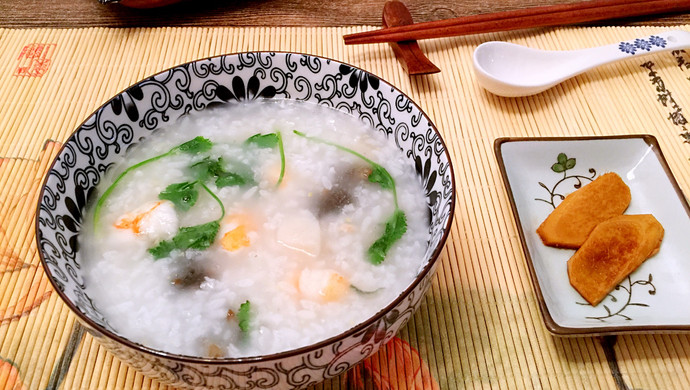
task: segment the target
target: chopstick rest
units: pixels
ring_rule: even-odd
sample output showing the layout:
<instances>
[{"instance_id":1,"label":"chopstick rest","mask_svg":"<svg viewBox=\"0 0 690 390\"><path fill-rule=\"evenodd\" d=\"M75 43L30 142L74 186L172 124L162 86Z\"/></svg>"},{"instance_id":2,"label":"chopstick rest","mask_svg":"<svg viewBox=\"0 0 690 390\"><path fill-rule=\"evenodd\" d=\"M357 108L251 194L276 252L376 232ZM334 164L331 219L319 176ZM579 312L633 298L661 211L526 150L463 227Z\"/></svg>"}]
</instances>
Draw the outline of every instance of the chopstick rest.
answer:
<instances>
[{"instance_id":1,"label":"chopstick rest","mask_svg":"<svg viewBox=\"0 0 690 390\"><path fill-rule=\"evenodd\" d=\"M438 73L441 70L433 64L424 54L416 41L412 40L411 41L389 42L390 45L403 68L409 75L417 75ZM401 2L396 0L392 0L385 3L383 10L382 23L384 28L408 25L413 24L413 20L408 8Z\"/></svg>"}]
</instances>

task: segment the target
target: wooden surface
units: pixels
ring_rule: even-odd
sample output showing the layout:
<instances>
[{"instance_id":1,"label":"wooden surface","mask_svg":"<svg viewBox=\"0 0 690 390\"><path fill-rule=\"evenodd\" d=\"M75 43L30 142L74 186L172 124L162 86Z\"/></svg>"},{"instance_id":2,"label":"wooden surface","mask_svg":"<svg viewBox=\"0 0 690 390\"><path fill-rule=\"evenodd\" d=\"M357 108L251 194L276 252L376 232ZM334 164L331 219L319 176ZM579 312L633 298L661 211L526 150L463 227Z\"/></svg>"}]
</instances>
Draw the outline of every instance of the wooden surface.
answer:
<instances>
[{"instance_id":1,"label":"wooden surface","mask_svg":"<svg viewBox=\"0 0 690 390\"><path fill-rule=\"evenodd\" d=\"M303 0L188 0L183 3L161 8L146 10L132 9L116 4L101 5L97 0L0 0L0 27L11 28L54 27L88 27L103 26L107 27L176 26L318 26L381 25L381 14L385 0L341 0L337 1ZM497 1L475 0L405 0L416 22L436 20L460 16L509 10L541 5L569 3L575 0L507 0ZM679 15L663 15L603 23L622 25L667 25L686 24L690 22L690 12Z\"/></svg>"}]
</instances>

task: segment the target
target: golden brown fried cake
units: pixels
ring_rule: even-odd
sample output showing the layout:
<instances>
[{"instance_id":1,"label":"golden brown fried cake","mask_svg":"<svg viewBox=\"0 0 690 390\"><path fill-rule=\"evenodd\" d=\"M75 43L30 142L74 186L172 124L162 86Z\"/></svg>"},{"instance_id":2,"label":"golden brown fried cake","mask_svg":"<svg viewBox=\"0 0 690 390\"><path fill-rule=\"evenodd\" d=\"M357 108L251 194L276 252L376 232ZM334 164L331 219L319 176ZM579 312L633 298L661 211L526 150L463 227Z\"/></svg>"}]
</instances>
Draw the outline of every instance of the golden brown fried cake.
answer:
<instances>
[{"instance_id":1,"label":"golden brown fried cake","mask_svg":"<svg viewBox=\"0 0 690 390\"><path fill-rule=\"evenodd\" d=\"M596 227L585 242L569 260L567 266L570 283L591 305L595 306L617 285L627 276L640 266L645 260L658 252L664 233L662 225L650 214L642 215L620 215L603 222Z\"/></svg>"},{"instance_id":2,"label":"golden brown fried cake","mask_svg":"<svg viewBox=\"0 0 690 390\"><path fill-rule=\"evenodd\" d=\"M600 223L615 216L620 215L627 209L631 199L630 189L616 173L606 173L593 181L567 196L545 220L536 231L545 245L554 247L576 249L582 245L595 227Z\"/></svg>"}]
</instances>

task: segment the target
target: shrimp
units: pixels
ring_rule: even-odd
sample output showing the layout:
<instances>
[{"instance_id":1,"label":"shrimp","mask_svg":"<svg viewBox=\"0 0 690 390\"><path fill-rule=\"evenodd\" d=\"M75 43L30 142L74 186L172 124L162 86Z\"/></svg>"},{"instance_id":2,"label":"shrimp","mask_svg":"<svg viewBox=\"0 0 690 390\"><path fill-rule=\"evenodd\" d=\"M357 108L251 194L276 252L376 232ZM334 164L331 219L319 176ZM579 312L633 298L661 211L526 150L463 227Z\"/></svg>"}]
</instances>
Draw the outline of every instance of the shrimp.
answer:
<instances>
[{"instance_id":1,"label":"shrimp","mask_svg":"<svg viewBox=\"0 0 690 390\"><path fill-rule=\"evenodd\" d=\"M221 232L222 236L220 243L225 250L232 252L251 245L251 239L248 230L253 227L253 222L249 216L245 214L236 214L225 217L224 226Z\"/></svg>"},{"instance_id":2,"label":"shrimp","mask_svg":"<svg viewBox=\"0 0 690 390\"><path fill-rule=\"evenodd\" d=\"M304 297L314 300L326 302L330 302L340 300L349 290L350 284L347 279L335 271L328 269L312 269L306 268L301 272L297 283L299 290Z\"/></svg>"},{"instance_id":3,"label":"shrimp","mask_svg":"<svg viewBox=\"0 0 690 390\"><path fill-rule=\"evenodd\" d=\"M178 219L172 202L166 201L157 201L153 203L148 203L122 216L115 222L114 226L119 229L130 230L136 235L147 239L151 241L158 241L172 237L178 231Z\"/></svg>"}]
</instances>

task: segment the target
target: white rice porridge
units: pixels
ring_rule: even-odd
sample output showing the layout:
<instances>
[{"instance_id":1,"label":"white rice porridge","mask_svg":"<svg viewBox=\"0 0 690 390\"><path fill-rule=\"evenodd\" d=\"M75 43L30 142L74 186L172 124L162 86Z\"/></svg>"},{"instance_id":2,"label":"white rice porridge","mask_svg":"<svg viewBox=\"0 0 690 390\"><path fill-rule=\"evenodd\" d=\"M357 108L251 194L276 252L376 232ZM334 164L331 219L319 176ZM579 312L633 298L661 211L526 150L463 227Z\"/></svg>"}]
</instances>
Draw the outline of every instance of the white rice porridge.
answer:
<instances>
[{"instance_id":1,"label":"white rice porridge","mask_svg":"<svg viewBox=\"0 0 690 390\"><path fill-rule=\"evenodd\" d=\"M303 347L336 335L366 320L395 299L413 280L423 263L428 237L428 211L422 187L412 165L386 137L349 115L310 103L259 101L217 107L186 117L133 148L122 163L110 169L99 188L99 197L125 169L155 156L167 155L129 170L102 200L96 222L91 204L80 238L88 294L117 334L154 349L184 355L208 357L242 357L263 355ZM394 242L379 265L373 262L369 248L386 232L386 224L398 209L404 213L408 225L403 237ZM383 167L394 180L394 191L372 180L373 162ZM203 151L171 150L199 136L211 141ZM209 226L211 239L205 245L198 230L182 234L186 227Z\"/></svg>"}]
</instances>

